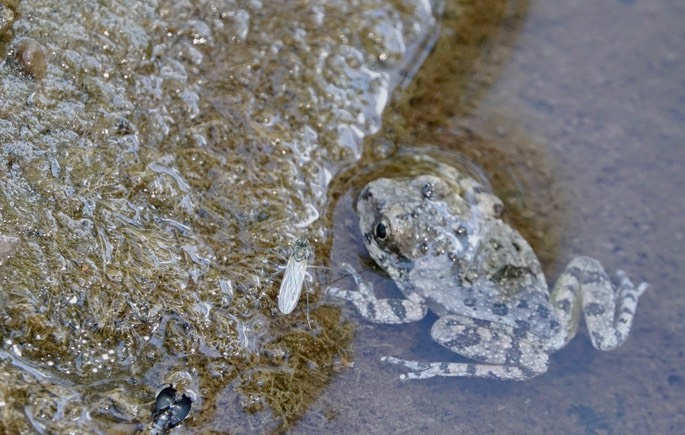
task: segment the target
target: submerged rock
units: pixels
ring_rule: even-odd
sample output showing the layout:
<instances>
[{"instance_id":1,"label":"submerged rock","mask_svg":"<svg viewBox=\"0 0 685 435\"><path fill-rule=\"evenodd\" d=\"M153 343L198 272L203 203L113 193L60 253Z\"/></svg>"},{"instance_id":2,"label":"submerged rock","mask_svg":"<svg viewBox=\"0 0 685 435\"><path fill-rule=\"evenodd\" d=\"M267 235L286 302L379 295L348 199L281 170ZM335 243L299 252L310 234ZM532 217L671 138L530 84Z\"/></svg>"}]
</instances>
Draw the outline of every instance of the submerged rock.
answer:
<instances>
[{"instance_id":1,"label":"submerged rock","mask_svg":"<svg viewBox=\"0 0 685 435\"><path fill-rule=\"evenodd\" d=\"M13 23L14 47L34 37L49 55L50 65L41 64L37 50L21 68L39 81L31 80L7 63L1 66L0 135L0 234L5 234L0 269L0 395L4 432L95 432L116 425L134 430L153 424L150 411L158 386L168 382L195 398L182 424L190 429L270 430L294 421L321 390L345 354L350 335L334 307L312 305L310 330L303 309L283 317L275 305L285 250L300 236L308 237L316 254L328 236L323 220L328 182L341 166L359 159L363 137L379 130L381 114L395 88L429 49L436 30L435 12L428 3L374 1L274 2L239 1L141 2L121 0L106 4L90 0L67 5L53 0L23 0Z\"/></svg>"}]
</instances>

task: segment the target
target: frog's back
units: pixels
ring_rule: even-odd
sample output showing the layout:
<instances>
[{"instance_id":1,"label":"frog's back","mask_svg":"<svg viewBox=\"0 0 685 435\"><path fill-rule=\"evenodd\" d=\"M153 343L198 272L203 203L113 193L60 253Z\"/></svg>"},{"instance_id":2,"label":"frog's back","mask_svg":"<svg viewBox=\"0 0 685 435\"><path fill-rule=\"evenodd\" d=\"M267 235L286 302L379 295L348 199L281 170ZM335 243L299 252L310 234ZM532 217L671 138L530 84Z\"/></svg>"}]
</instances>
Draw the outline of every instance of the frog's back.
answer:
<instances>
[{"instance_id":1,"label":"frog's back","mask_svg":"<svg viewBox=\"0 0 685 435\"><path fill-rule=\"evenodd\" d=\"M443 256L427 256L422 259L417 259L408 281L413 283L414 290L425 297L431 310L440 316L458 314L472 318L500 323L524 332L530 332L541 338L547 338L557 334L560 327L552 308L546 281L540 265L530 246L520 234L498 219L493 219L483 225L483 232L478 242L473 245L471 250L456 260Z\"/></svg>"},{"instance_id":2,"label":"frog's back","mask_svg":"<svg viewBox=\"0 0 685 435\"><path fill-rule=\"evenodd\" d=\"M426 301L430 309L441 317L455 314L478 320L492 321L546 338L558 333L559 325L551 306L547 284L538 260L529 244L519 233L500 219L502 202L474 180L457 172L450 182L432 175L395 179L378 179L371 182L362 190L357 205L362 231L367 249L376 262L393 278L408 299L417 294Z\"/></svg>"}]
</instances>

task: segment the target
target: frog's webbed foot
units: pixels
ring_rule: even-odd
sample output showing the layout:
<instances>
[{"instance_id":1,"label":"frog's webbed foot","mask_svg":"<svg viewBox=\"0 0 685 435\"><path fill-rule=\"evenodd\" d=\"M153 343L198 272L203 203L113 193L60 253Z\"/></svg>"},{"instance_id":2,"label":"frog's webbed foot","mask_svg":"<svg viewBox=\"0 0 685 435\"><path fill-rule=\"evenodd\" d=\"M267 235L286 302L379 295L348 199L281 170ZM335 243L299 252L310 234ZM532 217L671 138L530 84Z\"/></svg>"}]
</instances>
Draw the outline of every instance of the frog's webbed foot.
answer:
<instances>
[{"instance_id":1,"label":"frog's webbed foot","mask_svg":"<svg viewBox=\"0 0 685 435\"><path fill-rule=\"evenodd\" d=\"M335 287L330 287L326 290L328 294L338 298L347 300L352 302L363 317L371 322L387 324L397 324L417 321L426 316L427 308L421 300L397 299L380 299L375 296L371 285L363 281L359 274L347 263L341 264L353 277L358 287L358 291L346 290Z\"/></svg>"},{"instance_id":2,"label":"frog's webbed foot","mask_svg":"<svg viewBox=\"0 0 685 435\"><path fill-rule=\"evenodd\" d=\"M478 377L505 380L525 380L546 372L548 367L548 355L543 349L542 341L527 331L485 320L478 320L458 315L449 315L438 319L430 331L433 340L454 352L477 361L473 363L435 362L421 362L404 360L393 357L383 357L382 361L401 366L411 371L400 376L401 380L422 379L438 376Z\"/></svg>"},{"instance_id":3,"label":"frog's webbed foot","mask_svg":"<svg viewBox=\"0 0 685 435\"><path fill-rule=\"evenodd\" d=\"M581 305L594 348L601 350L611 350L620 346L628 337L636 310L639 298L649 286L645 282L635 286L623 270L618 270L616 274L618 285L614 286L598 260L588 257L576 257L569 264L552 291L552 298L557 315L566 332L562 345L569 341L575 333L579 317L577 311Z\"/></svg>"}]
</instances>

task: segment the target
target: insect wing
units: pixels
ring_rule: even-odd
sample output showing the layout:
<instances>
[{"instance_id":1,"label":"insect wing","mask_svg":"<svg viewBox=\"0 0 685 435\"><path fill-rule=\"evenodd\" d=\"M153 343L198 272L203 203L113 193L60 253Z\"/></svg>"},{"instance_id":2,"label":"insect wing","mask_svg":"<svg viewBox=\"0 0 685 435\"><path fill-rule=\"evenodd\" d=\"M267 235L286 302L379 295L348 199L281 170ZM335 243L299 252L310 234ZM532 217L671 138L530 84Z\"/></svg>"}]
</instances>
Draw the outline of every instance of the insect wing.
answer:
<instances>
[{"instance_id":1,"label":"insect wing","mask_svg":"<svg viewBox=\"0 0 685 435\"><path fill-rule=\"evenodd\" d=\"M284 314L288 314L292 312L296 306L302 290L306 272L308 255L300 256L292 254L289 259L285 270L278 297L278 306L280 311Z\"/></svg>"}]
</instances>

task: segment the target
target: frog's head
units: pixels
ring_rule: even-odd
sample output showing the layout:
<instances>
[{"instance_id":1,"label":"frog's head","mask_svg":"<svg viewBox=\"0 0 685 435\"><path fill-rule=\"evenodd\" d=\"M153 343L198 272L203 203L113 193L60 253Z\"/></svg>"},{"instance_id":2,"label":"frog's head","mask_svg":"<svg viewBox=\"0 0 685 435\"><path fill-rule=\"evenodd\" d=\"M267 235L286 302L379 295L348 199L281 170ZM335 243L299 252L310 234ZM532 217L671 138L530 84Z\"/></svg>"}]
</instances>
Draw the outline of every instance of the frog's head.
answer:
<instances>
[{"instance_id":1,"label":"frog's head","mask_svg":"<svg viewBox=\"0 0 685 435\"><path fill-rule=\"evenodd\" d=\"M469 235L477 233L478 220L473 218L472 207L453 187L438 177L431 175L424 175L419 177L390 179L383 178L372 181L361 191L356 205L361 229L368 252L375 261L395 279L414 266L416 262L449 257L453 261L469 252Z\"/></svg>"}]
</instances>

